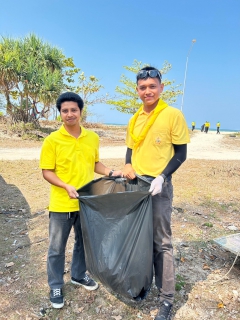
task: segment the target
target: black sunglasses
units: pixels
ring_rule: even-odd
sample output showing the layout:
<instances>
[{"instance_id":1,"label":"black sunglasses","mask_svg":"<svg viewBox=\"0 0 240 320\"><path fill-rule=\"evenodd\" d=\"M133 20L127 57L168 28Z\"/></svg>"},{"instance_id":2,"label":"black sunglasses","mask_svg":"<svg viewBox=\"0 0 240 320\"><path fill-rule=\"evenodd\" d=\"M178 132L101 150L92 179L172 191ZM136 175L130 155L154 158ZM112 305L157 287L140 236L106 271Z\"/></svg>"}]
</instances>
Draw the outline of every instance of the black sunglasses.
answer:
<instances>
[{"instance_id":1,"label":"black sunglasses","mask_svg":"<svg viewBox=\"0 0 240 320\"><path fill-rule=\"evenodd\" d=\"M149 77L154 78L158 77L160 80L161 82L162 77L161 73L157 70L140 70L137 74L137 82L140 79L145 79Z\"/></svg>"}]
</instances>

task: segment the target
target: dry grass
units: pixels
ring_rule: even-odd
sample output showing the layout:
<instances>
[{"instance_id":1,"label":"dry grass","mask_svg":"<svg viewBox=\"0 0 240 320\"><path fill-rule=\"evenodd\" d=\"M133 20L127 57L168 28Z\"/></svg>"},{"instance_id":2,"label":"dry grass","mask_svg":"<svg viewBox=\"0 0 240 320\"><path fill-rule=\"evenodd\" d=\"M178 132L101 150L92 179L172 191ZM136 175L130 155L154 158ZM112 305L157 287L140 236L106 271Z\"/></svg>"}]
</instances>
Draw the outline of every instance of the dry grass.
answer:
<instances>
[{"instance_id":1,"label":"dry grass","mask_svg":"<svg viewBox=\"0 0 240 320\"><path fill-rule=\"evenodd\" d=\"M224 147L232 149L236 149L236 148L240 149L240 134L238 133L239 134L228 135L224 136L223 145Z\"/></svg>"}]
</instances>

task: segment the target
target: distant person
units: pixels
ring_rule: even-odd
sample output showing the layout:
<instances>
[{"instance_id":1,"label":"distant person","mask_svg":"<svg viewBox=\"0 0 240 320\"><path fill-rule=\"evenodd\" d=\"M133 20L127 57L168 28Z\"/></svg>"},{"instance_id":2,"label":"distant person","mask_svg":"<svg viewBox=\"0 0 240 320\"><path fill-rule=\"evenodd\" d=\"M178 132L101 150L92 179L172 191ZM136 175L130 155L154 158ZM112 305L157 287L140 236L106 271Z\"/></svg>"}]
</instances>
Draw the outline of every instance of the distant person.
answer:
<instances>
[{"instance_id":1,"label":"distant person","mask_svg":"<svg viewBox=\"0 0 240 320\"><path fill-rule=\"evenodd\" d=\"M195 121L193 121L192 124L192 132L195 128Z\"/></svg>"},{"instance_id":2,"label":"distant person","mask_svg":"<svg viewBox=\"0 0 240 320\"><path fill-rule=\"evenodd\" d=\"M220 122L218 120L217 125L217 134L220 134Z\"/></svg>"},{"instance_id":3,"label":"distant person","mask_svg":"<svg viewBox=\"0 0 240 320\"><path fill-rule=\"evenodd\" d=\"M77 189L90 182L94 177L94 172L104 175L110 176L121 175L121 171L114 171L104 166L99 160L99 136L94 132L86 129L80 125L80 121L83 111L84 102L78 94L71 92L65 92L58 97L56 105L61 117L63 123L59 130L52 133L45 139L41 150L40 165L44 179L48 181L51 185L49 212L49 244L47 262L48 283L50 288L50 300L53 308L63 308L64 302L62 288L64 284L65 252L67 242L71 229L74 228L75 240L72 257L71 272L71 283L81 286L90 291L98 288L98 284L86 274L86 268L79 210L79 205Z\"/></svg>"},{"instance_id":4,"label":"distant person","mask_svg":"<svg viewBox=\"0 0 240 320\"><path fill-rule=\"evenodd\" d=\"M137 86L136 90L143 104L130 120L127 131L126 142L127 147L125 167L124 168L124 176L130 179L134 179L136 174L141 175L148 179L151 184L149 191L152 195L153 231L153 250L155 277L155 283L159 291L160 301L160 309L154 320L170 320L171 316L175 290L174 262L172 241L171 220L173 194L172 175L180 166L185 161L187 154L187 143L189 143L189 136L187 124L181 111L166 104L161 98L161 94L165 86L161 82L162 75L156 68L148 66L140 70L137 74L136 78Z\"/></svg>"},{"instance_id":5,"label":"distant person","mask_svg":"<svg viewBox=\"0 0 240 320\"><path fill-rule=\"evenodd\" d=\"M205 133L208 133L208 131L210 127L210 122L206 121L205 124Z\"/></svg>"},{"instance_id":6,"label":"distant person","mask_svg":"<svg viewBox=\"0 0 240 320\"><path fill-rule=\"evenodd\" d=\"M202 124L201 128L201 132L204 132L205 127L205 123L203 124Z\"/></svg>"}]
</instances>

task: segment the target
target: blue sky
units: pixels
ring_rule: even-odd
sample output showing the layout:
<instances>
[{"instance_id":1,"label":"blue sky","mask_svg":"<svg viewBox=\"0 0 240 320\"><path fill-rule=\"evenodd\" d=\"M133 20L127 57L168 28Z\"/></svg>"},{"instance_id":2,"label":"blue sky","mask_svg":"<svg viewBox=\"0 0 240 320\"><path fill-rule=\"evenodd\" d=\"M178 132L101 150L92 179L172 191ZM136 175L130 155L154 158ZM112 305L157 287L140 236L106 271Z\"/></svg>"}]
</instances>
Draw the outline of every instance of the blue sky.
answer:
<instances>
[{"instance_id":1,"label":"blue sky","mask_svg":"<svg viewBox=\"0 0 240 320\"><path fill-rule=\"evenodd\" d=\"M76 65L87 75L94 75L100 79L105 88L105 92L113 95L122 73L133 77L123 69L124 65L132 65L134 59L151 64L160 69L166 59L172 66L172 70L166 75L170 79L174 79L176 84L183 84L187 56L193 39L197 40L192 49L188 60L188 64L183 109L188 125L194 120L199 128L206 120L211 122L211 128L215 128L217 120L221 122L221 128L240 130L240 0L167 0L138 1L130 0L43 0L33 1L27 0L15 1L10 0L1 2L0 13L0 34L4 36L23 37L32 32L36 34L44 40L62 49L66 56L73 57ZM126 124L130 116L118 112L105 105L95 105L92 110L97 115L94 119L107 123L113 123ZM180 109L182 97L180 97L174 106Z\"/></svg>"}]
</instances>

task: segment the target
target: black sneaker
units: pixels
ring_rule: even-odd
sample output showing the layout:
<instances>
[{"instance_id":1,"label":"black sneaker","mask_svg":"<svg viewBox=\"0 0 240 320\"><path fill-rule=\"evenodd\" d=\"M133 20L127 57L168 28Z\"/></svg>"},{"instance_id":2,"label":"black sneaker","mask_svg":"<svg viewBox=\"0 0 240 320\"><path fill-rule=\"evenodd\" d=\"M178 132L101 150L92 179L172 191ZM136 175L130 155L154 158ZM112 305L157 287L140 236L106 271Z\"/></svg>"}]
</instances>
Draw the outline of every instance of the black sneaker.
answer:
<instances>
[{"instance_id":1,"label":"black sneaker","mask_svg":"<svg viewBox=\"0 0 240 320\"><path fill-rule=\"evenodd\" d=\"M160 303L160 308L158 313L156 317L155 316L155 320L171 320L172 303L171 305L171 303L167 301L164 301Z\"/></svg>"},{"instance_id":2,"label":"black sneaker","mask_svg":"<svg viewBox=\"0 0 240 320\"><path fill-rule=\"evenodd\" d=\"M50 292L50 300L53 308L54 308L58 309L63 307L64 305L64 300L62 292L62 289L51 289Z\"/></svg>"},{"instance_id":3,"label":"black sneaker","mask_svg":"<svg viewBox=\"0 0 240 320\"><path fill-rule=\"evenodd\" d=\"M84 276L86 277L82 278L84 279L78 280L72 277L71 280L72 283L74 284L83 286L86 289L92 291L92 290L96 290L98 287L98 283L97 283L87 275Z\"/></svg>"}]
</instances>

